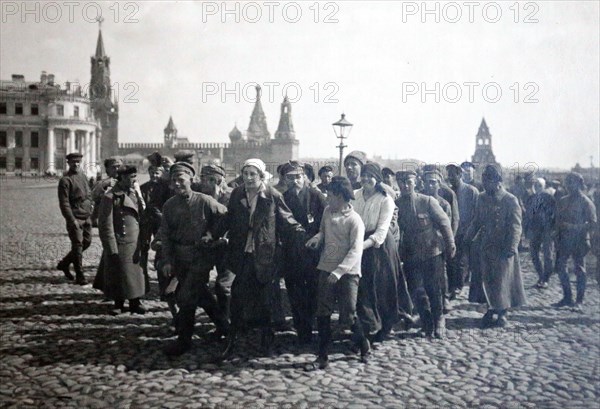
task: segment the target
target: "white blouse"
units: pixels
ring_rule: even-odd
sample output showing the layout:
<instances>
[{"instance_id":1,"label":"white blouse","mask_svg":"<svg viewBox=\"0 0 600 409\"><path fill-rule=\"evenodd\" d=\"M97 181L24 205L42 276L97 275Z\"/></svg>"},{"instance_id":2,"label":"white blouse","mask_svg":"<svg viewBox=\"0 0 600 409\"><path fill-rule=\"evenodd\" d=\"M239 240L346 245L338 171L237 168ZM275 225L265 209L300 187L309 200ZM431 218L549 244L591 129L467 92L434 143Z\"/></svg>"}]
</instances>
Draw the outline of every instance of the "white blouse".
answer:
<instances>
[{"instance_id":1,"label":"white blouse","mask_svg":"<svg viewBox=\"0 0 600 409\"><path fill-rule=\"evenodd\" d=\"M374 247L379 248L385 240L392 220L395 207L393 199L388 195L384 196L378 191L365 201L363 194L363 188L354 191L355 200L350 201L355 210L361 217L365 226L365 232L375 231L369 237L375 242Z\"/></svg>"}]
</instances>

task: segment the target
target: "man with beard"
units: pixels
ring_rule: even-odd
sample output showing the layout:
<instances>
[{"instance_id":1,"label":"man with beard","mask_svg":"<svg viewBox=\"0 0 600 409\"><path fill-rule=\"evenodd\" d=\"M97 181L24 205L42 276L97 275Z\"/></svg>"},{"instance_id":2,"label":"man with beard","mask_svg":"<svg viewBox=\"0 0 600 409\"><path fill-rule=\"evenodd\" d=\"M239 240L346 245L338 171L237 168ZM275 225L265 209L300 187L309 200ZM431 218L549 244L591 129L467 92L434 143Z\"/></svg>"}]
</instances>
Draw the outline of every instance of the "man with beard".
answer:
<instances>
[{"instance_id":1,"label":"man with beard","mask_svg":"<svg viewBox=\"0 0 600 409\"><path fill-rule=\"evenodd\" d=\"M190 349L194 328L196 307L201 306L216 326L218 336L228 334L229 323L208 288L209 274L213 264L206 248L213 238L210 234L227 212L226 208L208 195L192 191L191 186L195 173L193 166L186 162L176 162L170 169L172 185L176 195L167 201L163 207L163 216L159 234L161 240L164 260L163 270L164 274L176 277L179 282L176 295L179 311L177 315L177 325L178 339L166 347L164 351L166 355L173 356L181 355Z\"/></svg>"},{"instance_id":2,"label":"man with beard","mask_svg":"<svg viewBox=\"0 0 600 409\"><path fill-rule=\"evenodd\" d=\"M93 207L91 193L88 181L80 166L82 157L81 153L72 153L66 156L69 168L67 174L60 179L58 186L58 197L60 210L66 222L68 235L71 242L71 251L57 264L57 269L62 271L68 280L75 280L76 284L83 285L87 283L84 276L82 264L83 252L91 245L92 235L92 229L91 216ZM73 264L76 276L74 277L68 268Z\"/></svg>"},{"instance_id":3,"label":"man with beard","mask_svg":"<svg viewBox=\"0 0 600 409\"><path fill-rule=\"evenodd\" d=\"M494 326L505 327L508 323L506 316L508 309L524 305L526 301L520 269L518 247L521 235L521 208L517 198L502 187L502 174L492 165L487 165L482 175L482 180L485 192L479 196L479 201L474 219L466 234L466 241L470 242L479 232L480 236L480 263L483 287L488 306L488 310L482 318L481 324L483 328ZM492 318L497 314L497 320Z\"/></svg>"},{"instance_id":4,"label":"man with beard","mask_svg":"<svg viewBox=\"0 0 600 409\"><path fill-rule=\"evenodd\" d=\"M586 288L585 256L590 249L590 234L597 222L595 205L583 192L584 186L584 180L582 175L576 172L570 172L565 179L565 187L568 193L558 201L556 216L556 245L557 249L556 266L563 292L563 299L554 305L559 308L566 306L575 307L576 310L581 311ZM567 267L567 260L572 257L574 265L574 271L577 278L575 304L573 304L572 292Z\"/></svg>"},{"instance_id":5,"label":"man with beard","mask_svg":"<svg viewBox=\"0 0 600 409\"><path fill-rule=\"evenodd\" d=\"M303 242L300 247L284 254L284 271L286 287L288 291L295 326L300 344L309 344L312 340L313 321L315 316L318 279L317 265L319 260L319 254L306 248ZM317 189L310 186L304 179L304 165L296 161L290 161L283 165L281 172L285 177L287 189L283 196L285 202L291 211L294 217L306 231L307 239L312 237L318 233L323 212L327 204L325 198Z\"/></svg>"}]
</instances>

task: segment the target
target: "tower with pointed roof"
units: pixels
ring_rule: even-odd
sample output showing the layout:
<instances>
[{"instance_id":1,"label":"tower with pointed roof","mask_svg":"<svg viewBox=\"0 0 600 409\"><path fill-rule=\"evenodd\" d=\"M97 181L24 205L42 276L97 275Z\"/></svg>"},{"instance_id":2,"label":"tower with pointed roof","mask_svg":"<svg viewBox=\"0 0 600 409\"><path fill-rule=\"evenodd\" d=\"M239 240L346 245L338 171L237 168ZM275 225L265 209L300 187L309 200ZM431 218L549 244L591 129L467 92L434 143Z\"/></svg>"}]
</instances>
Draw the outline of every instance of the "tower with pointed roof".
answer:
<instances>
[{"instance_id":1,"label":"tower with pointed roof","mask_svg":"<svg viewBox=\"0 0 600 409\"><path fill-rule=\"evenodd\" d=\"M488 125L483 117L476 137L476 148L471 160L480 170L488 164L499 165L492 150L491 134Z\"/></svg>"},{"instance_id":2,"label":"tower with pointed roof","mask_svg":"<svg viewBox=\"0 0 600 409\"><path fill-rule=\"evenodd\" d=\"M237 127L237 124L235 124L231 132L230 130L229 137L231 142L233 143L237 143L242 141L243 140L243 136L241 132Z\"/></svg>"},{"instance_id":3,"label":"tower with pointed roof","mask_svg":"<svg viewBox=\"0 0 600 409\"><path fill-rule=\"evenodd\" d=\"M248 141L257 142L264 142L271 139L270 131L269 133L267 126L266 117L263 110L261 102L261 89L260 85L256 85L256 100L255 105L253 111L251 115L250 121L247 132L247 137Z\"/></svg>"},{"instance_id":4,"label":"tower with pointed roof","mask_svg":"<svg viewBox=\"0 0 600 409\"><path fill-rule=\"evenodd\" d=\"M101 144L101 157L106 158L118 154L118 121L119 117L117 100L113 98L110 76L110 59L106 54L103 42L102 32L100 27L97 42L95 55L91 57L91 78L89 91L89 95L94 113L95 117L99 119L102 127Z\"/></svg>"},{"instance_id":5,"label":"tower with pointed roof","mask_svg":"<svg viewBox=\"0 0 600 409\"><path fill-rule=\"evenodd\" d=\"M169 120L167 125L164 129L164 143L165 147L171 148L175 148L177 143L177 129L174 124L172 117L170 115Z\"/></svg>"},{"instance_id":6,"label":"tower with pointed roof","mask_svg":"<svg viewBox=\"0 0 600 409\"><path fill-rule=\"evenodd\" d=\"M292 110L291 104L286 94L281 106L280 118L277 131L275 133L275 139L295 140L295 133L291 114Z\"/></svg>"}]
</instances>

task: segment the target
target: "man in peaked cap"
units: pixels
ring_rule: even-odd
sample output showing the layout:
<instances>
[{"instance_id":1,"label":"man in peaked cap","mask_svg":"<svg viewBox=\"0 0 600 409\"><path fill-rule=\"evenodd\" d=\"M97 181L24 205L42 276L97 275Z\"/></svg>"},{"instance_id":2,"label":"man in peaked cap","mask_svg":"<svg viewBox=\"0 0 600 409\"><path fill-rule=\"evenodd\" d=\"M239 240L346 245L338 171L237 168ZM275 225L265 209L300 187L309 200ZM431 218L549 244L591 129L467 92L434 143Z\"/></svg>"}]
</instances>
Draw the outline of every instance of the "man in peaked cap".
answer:
<instances>
[{"instance_id":1,"label":"man in peaked cap","mask_svg":"<svg viewBox=\"0 0 600 409\"><path fill-rule=\"evenodd\" d=\"M559 275L563 294L563 299L554 305L557 307L575 307L576 310L581 311L586 288L585 256L590 251L590 236L592 229L597 228L597 217L595 205L583 192L585 186L583 176L576 172L570 172L565 179L565 187L568 194L559 200L557 206L555 230L557 239L556 244L557 251L556 262L556 269ZM572 293L567 266L568 259L572 257L574 265L574 271L577 278L575 304L573 304Z\"/></svg>"},{"instance_id":2,"label":"man in peaked cap","mask_svg":"<svg viewBox=\"0 0 600 409\"><path fill-rule=\"evenodd\" d=\"M456 250L454 239L449 218L435 198L420 194L415 192L417 173L411 170L397 172L396 177L401 193L400 197L396 202L398 209L399 217L398 221L401 233L400 248L401 258L404 263L409 291L420 315L424 334L429 337L441 338L443 329L443 292L441 286L444 282L444 253L447 258L453 258Z\"/></svg>"},{"instance_id":3,"label":"man in peaked cap","mask_svg":"<svg viewBox=\"0 0 600 409\"><path fill-rule=\"evenodd\" d=\"M476 181L474 176L476 167L474 163L467 161L465 161L460 164L460 166L463 172L462 174L462 178L464 182L473 186L477 188L481 192L484 190L482 184Z\"/></svg>"},{"instance_id":4,"label":"man in peaked cap","mask_svg":"<svg viewBox=\"0 0 600 409\"><path fill-rule=\"evenodd\" d=\"M158 235L161 241L164 261L162 268L164 275L175 276L180 283L176 294L179 311L177 315L178 339L164 350L165 354L174 356L182 354L191 348L192 336L194 331L195 313L197 306L202 307L216 326L218 337L227 335L229 328L229 322L208 287L210 270L214 264L210 250L213 232L227 212L227 208L208 195L192 191L191 185L195 172L194 167L186 162L177 162L170 167L170 176L175 195L164 204L162 221Z\"/></svg>"},{"instance_id":5,"label":"man in peaked cap","mask_svg":"<svg viewBox=\"0 0 600 409\"><path fill-rule=\"evenodd\" d=\"M219 306L227 318L229 318L230 312L231 288L235 276L226 264L226 247L223 240L212 249L214 263L217 271L217 276L215 282L215 292ZM201 167L200 178L200 192L212 197L224 206L228 206L232 189L224 183L226 172L223 167L215 164L209 164Z\"/></svg>"},{"instance_id":6,"label":"man in peaked cap","mask_svg":"<svg viewBox=\"0 0 600 409\"><path fill-rule=\"evenodd\" d=\"M86 176L81 168L82 153L72 153L66 156L69 168L68 172L59 180L58 189L59 206L67 225L67 230L71 244L71 251L57 264L57 269L62 271L68 280L75 279L77 284L82 285L86 284L82 266L83 251L91 245L92 235L92 227L91 218L93 206L90 187ZM72 275L69 269L71 263L74 267L76 278Z\"/></svg>"},{"instance_id":7,"label":"man in peaked cap","mask_svg":"<svg viewBox=\"0 0 600 409\"><path fill-rule=\"evenodd\" d=\"M299 343L304 344L310 344L312 337L313 322L315 317L318 282L318 272L316 268L319 260L319 254L304 247L304 240L301 247L284 254L284 266L283 271ZM287 183L287 189L283 195L284 200L295 218L305 230L307 239L318 233L324 209L327 205L325 197L315 188L304 181L306 165L297 161L290 161L283 165L281 171Z\"/></svg>"},{"instance_id":8,"label":"man in peaked cap","mask_svg":"<svg viewBox=\"0 0 600 409\"><path fill-rule=\"evenodd\" d=\"M508 309L518 307L526 303L526 299L521 274L518 249L522 229L521 222L521 208L516 197L504 189L502 185L502 176L499 170L493 165L487 165L482 174L482 180L485 192L479 195L475 216L467 232L465 240L469 244L478 233L481 276L485 296L488 306L488 310L482 318L481 323L482 327L498 326L502 327L506 326L508 322L506 317ZM497 314L497 319L492 319Z\"/></svg>"},{"instance_id":9,"label":"man in peaked cap","mask_svg":"<svg viewBox=\"0 0 600 409\"><path fill-rule=\"evenodd\" d=\"M140 298L147 292L147 286L142 267L140 266L139 229L140 219L144 209L142 200L134 186L137 182L137 167L129 165L123 165L117 171L117 184L103 196L100 206L98 225L100 238L103 245L103 267L104 285L103 292L107 298L114 300L115 304L114 313L124 312L124 301L129 299L129 311L133 314L142 314L146 312L141 303Z\"/></svg>"}]
</instances>

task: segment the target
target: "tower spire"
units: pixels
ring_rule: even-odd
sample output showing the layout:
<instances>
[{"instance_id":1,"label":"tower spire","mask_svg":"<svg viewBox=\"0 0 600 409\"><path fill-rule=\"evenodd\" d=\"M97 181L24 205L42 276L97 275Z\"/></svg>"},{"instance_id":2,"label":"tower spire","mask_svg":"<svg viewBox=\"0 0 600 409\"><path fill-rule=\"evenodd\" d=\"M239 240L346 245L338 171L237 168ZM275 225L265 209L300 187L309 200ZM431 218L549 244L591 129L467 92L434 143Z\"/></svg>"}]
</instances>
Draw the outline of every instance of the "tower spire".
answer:
<instances>
[{"instance_id":1,"label":"tower spire","mask_svg":"<svg viewBox=\"0 0 600 409\"><path fill-rule=\"evenodd\" d=\"M250 121L247 132L247 136L249 141L264 141L270 139L270 134L267 127L266 117L263 110L261 102L261 89L260 85L256 85L256 100L254 108L251 116Z\"/></svg>"},{"instance_id":2,"label":"tower spire","mask_svg":"<svg viewBox=\"0 0 600 409\"><path fill-rule=\"evenodd\" d=\"M99 26L99 31L95 56L97 58L102 58L106 56L106 55L103 42L102 33L102 29L101 25L104 20L104 18L100 16L95 20L98 22Z\"/></svg>"}]
</instances>

